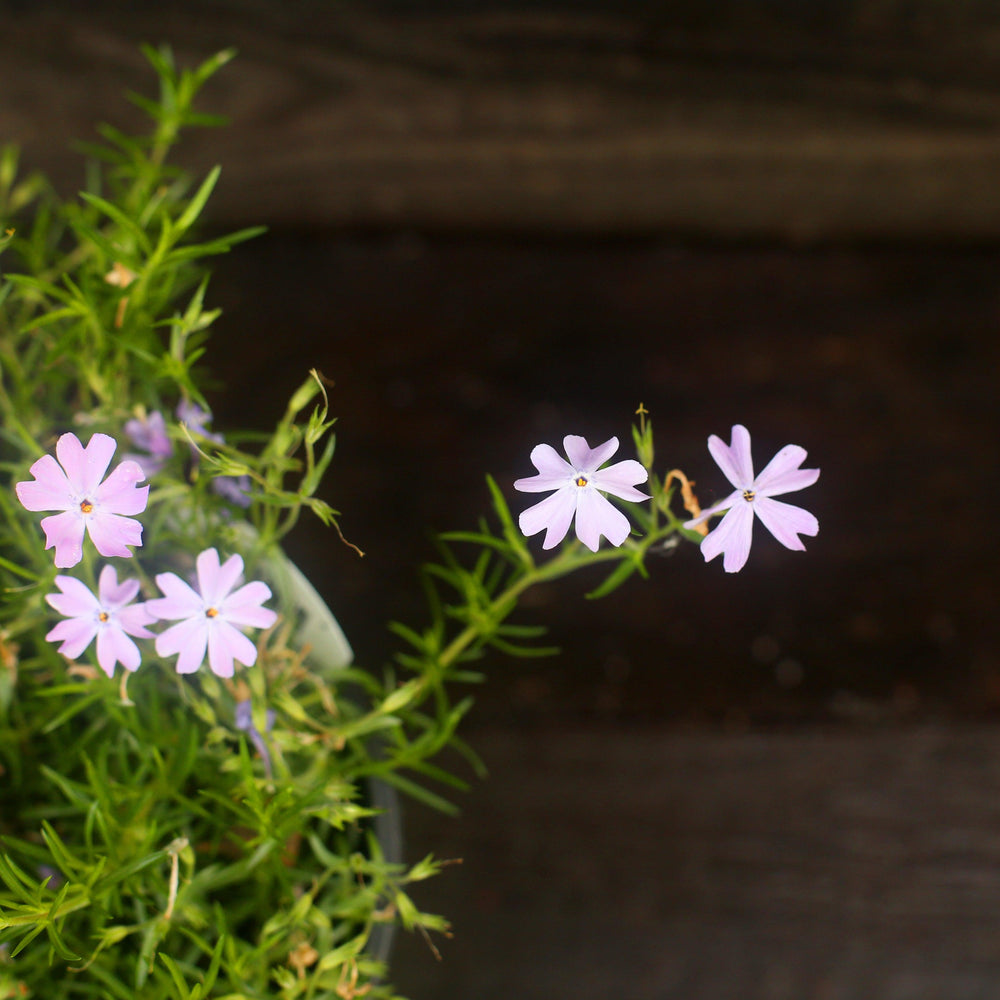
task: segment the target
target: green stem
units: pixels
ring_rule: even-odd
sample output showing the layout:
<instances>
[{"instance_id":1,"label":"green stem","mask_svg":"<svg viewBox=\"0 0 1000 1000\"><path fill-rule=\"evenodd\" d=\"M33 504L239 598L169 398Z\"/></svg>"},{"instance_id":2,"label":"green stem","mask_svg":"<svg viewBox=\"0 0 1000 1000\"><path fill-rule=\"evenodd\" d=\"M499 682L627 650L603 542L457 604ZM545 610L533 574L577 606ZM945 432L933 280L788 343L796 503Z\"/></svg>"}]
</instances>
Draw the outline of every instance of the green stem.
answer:
<instances>
[{"instance_id":1,"label":"green stem","mask_svg":"<svg viewBox=\"0 0 1000 1000\"><path fill-rule=\"evenodd\" d=\"M536 584L560 578L586 566L631 557L637 550L643 558L652 546L674 533L679 522L674 520L638 540L628 540L622 548L605 548L592 553L576 541L565 547L559 555L541 566L534 565L491 601L486 613L478 619L494 622L502 621L513 608L521 595ZM478 620L466 626L436 658L440 677L483 632Z\"/></svg>"}]
</instances>

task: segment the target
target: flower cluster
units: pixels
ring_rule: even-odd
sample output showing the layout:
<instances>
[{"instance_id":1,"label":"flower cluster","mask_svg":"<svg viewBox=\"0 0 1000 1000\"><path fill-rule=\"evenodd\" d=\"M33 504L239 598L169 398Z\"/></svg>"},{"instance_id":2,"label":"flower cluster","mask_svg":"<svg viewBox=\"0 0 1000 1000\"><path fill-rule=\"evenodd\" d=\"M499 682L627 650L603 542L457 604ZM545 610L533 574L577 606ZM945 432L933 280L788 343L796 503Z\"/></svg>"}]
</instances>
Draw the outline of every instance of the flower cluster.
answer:
<instances>
[{"instance_id":1,"label":"flower cluster","mask_svg":"<svg viewBox=\"0 0 1000 1000\"><path fill-rule=\"evenodd\" d=\"M271 596L270 588L260 580L242 584L243 559L235 553L222 563L216 548L206 548L196 558L197 590L172 572L159 573L155 580L163 596L135 604L141 586L137 579L118 580L116 569L106 564L100 572L96 594L75 577L58 574L54 581L60 592L46 595L46 602L65 618L46 635L68 659L79 657L96 638L98 664L111 677L119 661L128 672L138 669L142 657L134 638L155 640L156 653L163 657L176 656L179 673L195 672L207 658L211 670L220 677L232 677L236 661L248 667L256 662L257 649L241 629L270 627L277 620L276 612L262 606ZM56 458L46 454L29 468L34 480L16 483L17 498L29 511L59 511L41 521L47 548L54 548L56 568L71 568L82 561L85 536L89 536L100 556L129 558L142 543L142 526L134 517L146 510L149 486L138 486L147 476L136 460L126 458L104 479L118 443L106 434L94 433L85 449L75 434L65 433L56 442ZM154 460L169 457L168 441L160 414L153 414L144 426L126 428L136 446L146 448ZM147 627L158 622L176 622L157 635Z\"/></svg>"},{"instance_id":2,"label":"flower cluster","mask_svg":"<svg viewBox=\"0 0 1000 1000\"><path fill-rule=\"evenodd\" d=\"M568 462L548 444L537 445L530 454L538 475L516 480L513 488L523 492L555 492L520 514L519 527L527 537L545 531L543 549L553 548L563 540L575 518L576 537L591 551L597 552L602 535L617 547L623 544L632 530L628 518L607 500L604 493L632 502L651 499L634 488L648 479L648 470L634 459L604 466L618 449L619 441L615 436L592 450L583 437L568 435L563 442ZM814 536L819 532L817 518L801 508L775 500L774 496L806 488L817 481L820 470L800 468L808 453L796 444L784 446L758 476L754 476L749 433L743 425L734 425L729 446L714 434L707 441L710 453L734 489L726 498L682 525L687 529L697 529L714 515L726 512L719 525L701 540L701 550L706 562L722 553L725 572L738 572L749 557L755 515L781 544L792 550L805 550L799 535Z\"/></svg>"}]
</instances>

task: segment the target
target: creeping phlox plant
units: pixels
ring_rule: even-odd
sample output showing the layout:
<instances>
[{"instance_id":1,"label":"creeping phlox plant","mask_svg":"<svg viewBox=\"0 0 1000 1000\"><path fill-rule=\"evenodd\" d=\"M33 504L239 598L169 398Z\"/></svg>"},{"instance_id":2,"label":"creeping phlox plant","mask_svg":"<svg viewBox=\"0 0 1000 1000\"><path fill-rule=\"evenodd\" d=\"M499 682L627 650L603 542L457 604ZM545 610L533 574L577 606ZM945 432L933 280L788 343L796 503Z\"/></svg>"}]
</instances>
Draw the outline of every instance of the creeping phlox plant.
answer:
<instances>
[{"instance_id":1,"label":"creeping phlox plant","mask_svg":"<svg viewBox=\"0 0 1000 1000\"><path fill-rule=\"evenodd\" d=\"M389 626L402 647L383 668L366 670L337 659L305 638L306 598L280 543L306 510L339 532L338 513L316 494L334 452L325 378L311 371L270 434L213 431L199 363L217 311L207 309L205 258L226 251L258 230L199 240L195 227L220 173L215 169L197 185L167 160L182 127L213 123L192 109L197 90L230 56L224 52L192 71L177 69L168 50L146 50L160 81L160 99L135 98L153 120L152 134L137 139L105 126L85 192L65 202L37 174L19 180L15 150L0 152L0 215L6 228L0 305L0 997L273 1000L393 997L385 961L386 927L445 933L447 921L417 909L410 887L441 869L432 856L409 866L388 854L378 832L380 788L395 788L440 809L453 809L445 790L465 783L433 761L449 745L480 772L479 761L455 733L472 700L452 693L481 676L486 654L540 655L542 627L510 621L527 589L589 566L608 563L609 573L590 596L605 595L645 568L646 557L686 539L734 573L748 560L755 517L790 550L819 530L811 513L773 498L814 484L819 470L802 469L805 450L788 444L755 477L747 429L733 426L729 444L710 436L709 450L733 490L704 512L684 472L655 473L652 426L643 407L633 433L637 457L608 464L620 447L616 437L593 448L580 436L564 437L565 459L548 443L529 455L538 474L514 482L516 492L549 494L513 518L503 489L487 478L494 513L474 530L441 535L439 560L423 569L430 616L424 627ZM544 531L539 560L530 539Z\"/></svg>"}]
</instances>

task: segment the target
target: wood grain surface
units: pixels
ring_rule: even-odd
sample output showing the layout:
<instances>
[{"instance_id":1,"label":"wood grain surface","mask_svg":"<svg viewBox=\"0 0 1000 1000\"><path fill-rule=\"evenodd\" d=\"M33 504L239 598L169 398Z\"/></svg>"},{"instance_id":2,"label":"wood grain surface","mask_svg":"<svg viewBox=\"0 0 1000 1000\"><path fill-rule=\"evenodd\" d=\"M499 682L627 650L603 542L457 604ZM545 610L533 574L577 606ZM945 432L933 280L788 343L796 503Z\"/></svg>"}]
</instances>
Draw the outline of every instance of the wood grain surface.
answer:
<instances>
[{"instance_id":1,"label":"wood grain surface","mask_svg":"<svg viewBox=\"0 0 1000 1000\"><path fill-rule=\"evenodd\" d=\"M405 814L411 852L465 860L415 892L420 904L452 917L455 937L438 943L443 959L437 962L419 937L399 942L396 974L401 991L417 1000L441 996L454 1000L549 1000L553 998L639 1000L993 1000L1000 992L1000 735L994 728L811 731L743 734L646 728L615 732L582 728L553 731L490 729L476 735L492 775L471 794L460 822L411 806Z\"/></svg>"},{"instance_id":2,"label":"wood grain surface","mask_svg":"<svg viewBox=\"0 0 1000 1000\"><path fill-rule=\"evenodd\" d=\"M287 226L557 233L671 233L704 238L789 240L991 240L1000 233L1000 18L990 5L964 3L721 3L708 18L697 4L528 3L418 4L182 0L175 4L39 2L0 7L0 136L23 143L28 163L43 167L68 187L81 184L82 171L66 147L71 140L92 137L96 121L136 124L120 97L126 87L148 92L152 84L136 44L169 42L184 65L233 45L241 55L205 92L205 108L231 118L228 129L189 134L181 158L199 171L222 163L225 177L212 206L215 220L227 225L254 219Z\"/></svg>"}]
</instances>

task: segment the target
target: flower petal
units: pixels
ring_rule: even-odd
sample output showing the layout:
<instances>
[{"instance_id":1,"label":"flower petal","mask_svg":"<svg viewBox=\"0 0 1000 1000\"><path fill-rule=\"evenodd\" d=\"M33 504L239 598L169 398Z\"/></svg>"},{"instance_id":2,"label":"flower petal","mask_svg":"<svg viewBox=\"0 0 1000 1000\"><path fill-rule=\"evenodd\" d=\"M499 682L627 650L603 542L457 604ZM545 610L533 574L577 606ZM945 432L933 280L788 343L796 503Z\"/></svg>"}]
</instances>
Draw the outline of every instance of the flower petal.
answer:
<instances>
[{"instance_id":1,"label":"flower petal","mask_svg":"<svg viewBox=\"0 0 1000 1000\"><path fill-rule=\"evenodd\" d=\"M15 489L18 499L28 511L66 510L76 506L73 490L65 473L53 456L45 455L38 459L28 470L35 480L16 483Z\"/></svg>"},{"instance_id":2,"label":"flower petal","mask_svg":"<svg viewBox=\"0 0 1000 1000\"><path fill-rule=\"evenodd\" d=\"M156 620L172 620L192 617L204 614L204 602L200 595L176 574L169 572L156 575L156 584L165 597L152 599L144 603L148 610L154 615Z\"/></svg>"},{"instance_id":3,"label":"flower petal","mask_svg":"<svg viewBox=\"0 0 1000 1000\"><path fill-rule=\"evenodd\" d=\"M222 444L224 440L223 435L208 431L208 424L212 422L212 414L189 400L181 400L176 407L175 413L179 421L186 425L193 434L200 435L211 441Z\"/></svg>"},{"instance_id":4,"label":"flower petal","mask_svg":"<svg viewBox=\"0 0 1000 1000\"><path fill-rule=\"evenodd\" d=\"M234 659L247 666L253 665L257 657L256 646L241 631L224 621L216 621L208 632L208 646L209 664L212 672L221 677L231 677L234 672Z\"/></svg>"},{"instance_id":5,"label":"flower petal","mask_svg":"<svg viewBox=\"0 0 1000 1000\"><path fill-rule=\"evenodd\" d=\"M81 655L89 645L97 632L97 625L94 620L79 617L62 620L45 636L46 640L54 642L61 642L58 652L70 659L75 659Z\"/></svg>"},{"instance_id":6,"label":"flower petal","mask_svg":"<svg viewBox=\"0 0 1000 1000\"><path fill-rule=\"evenodd\" d=\"M117 514L94 512L85 519L86 529L98 552L105 557L119 557L128 558L134 555L127 546L141 546L142 525L134 519ZM56 565L59 565L57 556Z\"/></svg>"},{"instance_id":7,"label":"flower petal","mask_svg":"<svg viewBox=\"0 0 1000 1000\"><path fill-rule=\"evenodd\" d=\"M115 440L108 435L101 433L94 433L85 449L74 433L67 433L60 436L56 444L56 456L73 488L84 496L93 499L117 447Z\"/></svg>"},{"instance_id":8,"label":"flower petal","mask_svg":"<svg viewBox=\"0 0 1000 1000\"><path fill-rule=\"evenodd\" d=\"M236 625L260 628L269 628L277 619L277 612L260 606L272 596L270 588L262 581L253 581L233 592L219 606L224 620Z\"/></svg>"},{"instance_id":9,"label":"flower petal","mask_svg":"<svg viewBox=\"0 0 1000 1000\"><path fill-rule=\"evenodd\" d=\"M723 563L725 571L730 573L739 571L746 564L752 541L753 515L752 505L742 500L730 508L719 524L702 540L700 548L707 563L723 552L724 558Z\"/></svg>"},{"instance_id":10,"label":"flower petal","mask_svg":"<svg viewBox=\"0 0 1000 1000\"><path fill-rule=\"evenodd\" d=\"M820 469L804 469L798 468L808 455L804 448L794 445L785 445L772 459L754 482L754 488L759 495L774 496L803 489L815 483L820 475Z\"/></svg>"},{"instance_id":11,"label":"flower petal","mask_svg":"<svg viewBox=\"0 0 1000 1000\"><path fill-rule=\"evenodd\" d=\"M733 425L731 433L731 445L727 446L722 439L714 435L710 436L708 440L709 451L723 473L733 486L742 489L747 488L753 483L753 468L749 431L742 425Z\"/></svg>"},{"instance_id":12,"label":"flower petal","mask_svg":"<svg viewBox=\"0 0 1000 1000\"><path fill-rule=\"evenodd\" d=\"M573 479L575 469L548 444L540 444L531 451L530 460L540 474L532 477L518 479L514 483L514 489L525 492L544 492L561 488Z\"/></svg>"},{"instance_id":13,"label":"flower petal","mask_svg":"<svg viewBox=\"0 0 1000 1000\"><path fill-rule=\"evenodd\" d=\"M80 581L73 577L62 575L56 575L55 582L62 592L46 595L45 599L48 604L58 612L67 617L94 616L100 609L100 603L91 591Z\"/></svg>"},{"instance_id":14,"label":"flower petal","mask_svg":"<svg viewBox=\"0 0 1000 1000\"><path fill-rule=\"evenodd\" d=\"M648 472L638 461L630 459L612 465L591 474L591 484L594 488L626 500L635 501L647 500L651 498L633 487L648 480Z\"/></svg>"},{"instance_id":15,"label":"flower petal","mask_svg":"<svg viewBox=\"0 0 1000 1000\"><path fill-rule=\"evenodd\" d=\"M85 527L83 517L77 510L71 510L44 518L40 522L46 538L45 549L55 548L54 565L58 568L69 568L78 564L82 558L82 550Z\"/></svg>"},{"instance_id":16,"label":"flower petal","mask_svg":"<svg viewBox=\"0 0 1000 1000\"><path fill-rule=\"evenodd\" d=\"M139 581L133 578L125 579L119 585L115 568L109 564L103 567L99 577L98 586L98 592L100 596L100 604L108 610L117 610L134 600L139 591Z\"/></svg>"},{"instance_id":17,"label":"flower petal","mask_svg":"<svg viewBox=\"0 0 1000 1000\"><path fill-rule=\"evenodd\" d=\"M607 538L613 545L620 546L628 536L631 528L628 518L595 489L579 490L576 519L576 533L581 542L595 553L598 549L601 535Z\"/></svg>"},{"instance_id":18,"label":"flower petal","mask_svg":"<svg viewBox=\"0 0 1000 1000\"><path fill-rule=\"evenodd\" d=\"M153 411L145 419L133 418L125 423L123 430L135 447L150 453L160 466L172 454L173 446L168 433L163 415L160 411Z\"/></svg>"},{"instance_id":19,"label":"flower petal","mask_svg":"<svg viewBox=\"0 0 1000 1000\"><path fill-rule=\"evenodd\" d=\"M136 461L127 460L120 463L100 486L93 492L93 498L102 511L123 515L135 515L144 511L147 505L149 486L139 487L135 485L146 478L145 472Z\"/></svg>"},{"instance_id":20,"label":"flower petal","mask_svg":"<svg viewBox=\"0 0 1000 1000\"><path fill-rule=\"evenodd\" d=\"M232 589L241 580L244 563L241 556L233 554L221 566L217 549L209 548L200 553L196 560L199 586L202 597L207 606L219 608Z\"/></svg>"},{"instance_id":21,"label":"flower petal","mask_svg":"<svg viewBox=\"0 0 1000 1000\"><path fill-rule=\"evenodd\" d=\"M247 475L239 476L216 476L212 482L212 489L221 497L231 503L243 508L248 508L252 502L252 498L250 494L251 481Z\"/></svg>"},{"instance_id":22,"label":"flower petal","mask_svg":"<svg viewBox=\"0 0 1000 1000\"><path fill-rule=\"evenodd\" d=\"M141 654L136 644L125 633L121 628L110 624L106 625L98 630L97 637L97 659L100 666L109 677L113 676L116 663L121 662L126 669L134 672L141 663Z\"/></svg>"},{"instance_id":23,"label":"flower petal","mask_svg":"<svg viewBox=\"0 0 1000 1000\"><path fill-rule=\"evenodd\" d=\"M145 626L155 623L158 619L147 609L145 602L120 609L116 613L117 620L123 631L130 635L141 638L155 638L155 634Z\"/></svg>"},{"instance_id":24,"label":"flower petal","mask_svg":"<svg viewBox=\"0 0 1000 1000\"><path fill-rule=\"evenodd\" d=\"M157 636L155 647L158 655L167 656L178 654L176 668L178 673L185 674L196 672L204 661L208 639L208 620L202 616L201 618L190 618L170 627Z\"/></svg>"},{"instance_id":25,"label":"flower petal","mask_svg":"<svg viewBox=\"0 0 1000 1000\"><path fill-rule=\"evenodd\" d=\"M533 506L522 512L519 517L519 525L523 534L530 536L547 529L542 549L551 549L560 543L567 533L577 508L577 496L581 491L572 485L567 485Z\"/></svg>"},{"instance_id":26,"label":"flower petal","mask_svg":"<svg viewBox=\"0 0 1000 1000\"><path fill-rule=\"evenodd\" d=\"M690 529L695 528L716 514L731 508L738 502L743 502L742 497L742 490L735 490L725 498L703 511L698 517L684 522L683 527Z\"/></svg>"},{"instance_id":27,"label":"flower petal","mask_svg":"<svg viewBox=\"0 0 1000 1000\"><path fill-rule=\"evenodd\" d=\"M618 437L613 437L591 450L585 438L575 435L569 435L564 438L563 444L567 455L574 469L591 473L595 471L617 452L619 445Z\"/></svg>"},{"instance_id":28,"label":"flower petal","mask_svg":"<svg viewBox=\"0 0 1000 1000\"><path fill-rule=\"evenodd\" d=\"M801 551L805 549L804 543L799 539L798 534L813 536L818 535L818 520L809 512L797 506L789 504L764 496L757 496L752 505L757 515L765 526L776 539L787 548Z\"/></svg>"}]
</instances>

